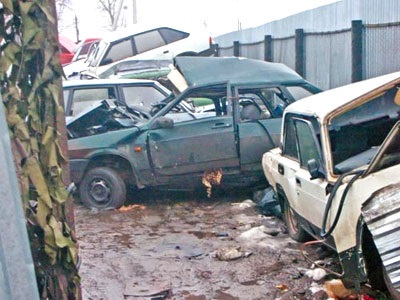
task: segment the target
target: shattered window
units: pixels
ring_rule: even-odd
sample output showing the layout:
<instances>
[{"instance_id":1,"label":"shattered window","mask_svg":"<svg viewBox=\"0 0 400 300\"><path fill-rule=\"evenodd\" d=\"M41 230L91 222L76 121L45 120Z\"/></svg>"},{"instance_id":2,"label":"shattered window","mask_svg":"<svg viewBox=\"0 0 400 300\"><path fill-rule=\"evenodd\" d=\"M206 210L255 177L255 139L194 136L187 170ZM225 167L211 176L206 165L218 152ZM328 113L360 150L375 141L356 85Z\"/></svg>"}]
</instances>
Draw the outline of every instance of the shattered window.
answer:
<instances>
[{"instance_id":1,"label":"shattered window","mask_svg":"<svg viewBox=\"0 0 400 300\"><path fill-rule=\"evenodd\" d=\"M400 107L395 100L395 96L397 92L397 87L373 97L357 106L351 106L341 114L336 116L330 120L329 131L329 136L331 148L331 153L334 166L334 174L341 174L369 164L377 151L392 128L399 118L400 112Z\"/></svg>"},{"instance_id":2,"label":"shattered window","mask_svg":"<svg viewBox=\"0 0 400 300\"><path fill-rule=\"evenodd\" d=\"M76 115L89 106L104 99L115 98L115 92L113 88L103 87L105 88L96 88L78 89L73 92L71 110L71 115ZM114 96L112 98L112 92Z\"/></svg>"},{"instance_id":3,"label":"shattered window","mask_svg":"<svg viewBox=\"0 0 400 300\"><path fill-rule=\"evenodd\" d=\"M127 105L131 106L140 107L147 111L151 110L153 104L162 100L165 98L165 95L155 88L151 86L125 86L121 88Z\"/></svg>"},{"instance_id":4,"label":"shattered window","mask_svg":"<svg viewBox=\"0 0 400 300\"><path fill-rule=\"evenodd\" d=\"M370 172L376 172L378 171L400 163L400 122L396 122L398 123L394 126L389 135L386 139L386 141L374 163L369 171Z\"/></svg>"}]
</instances>

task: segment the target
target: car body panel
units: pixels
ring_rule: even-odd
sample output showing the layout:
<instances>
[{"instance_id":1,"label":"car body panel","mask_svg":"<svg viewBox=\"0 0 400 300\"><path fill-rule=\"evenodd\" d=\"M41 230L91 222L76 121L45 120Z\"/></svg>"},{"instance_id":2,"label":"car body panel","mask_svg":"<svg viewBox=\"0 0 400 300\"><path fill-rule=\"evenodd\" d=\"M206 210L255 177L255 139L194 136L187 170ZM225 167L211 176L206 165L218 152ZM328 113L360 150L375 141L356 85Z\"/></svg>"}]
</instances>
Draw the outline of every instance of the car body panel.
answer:
<instances>
[{"instance_id":1,"label":"car body panel","mask_svg":"<svg viewBox=\"0 0 400 300\"><path fill-rule=\"evenodd\" d=\"M343 86L325 91L324 94L317 94L309 97L303 98L301 102L295 103L285 109L287 113L297 113L302 114L315 115L318 119L322 120L326 119L328 114L335 114L339 113L341 108L347 105L353 106L357 104L357 100L361 101L365 100L364 96L375 94L378 94L383 91L399 82L399 76L400 72L396 72L374 78L365 80Z\"/></svg>"},{"instance_id":2,"label":"car body panel","mask_svg":"<svg viewBox=\"0 0 400 300\"><path fill-rule=\"evenodd\" d=\"M345 272L350 273L350 260L343 258L357 253L361 243L358 237L362 220L362 208L374 192L399 183L400 161L400 138L399 134L400 100L400 71L331 90L298 101L285 108L280 147L265 153L262 159L263 170L268 181L277 193L286 199L300 221L300 226L318 239L333 238L330 242L325 242L336 250L343 259L342 262ZM375 218L390 222L385 217L385 212L374 209ZM400 229L390 235L394 239L400 239ZM380 238L377 231L372 230L374 237ZM395 269L400 271L400 263ZM400 262L400 256L395 256ZM314 137L309 139L306 135ZM314 231L309 228L319 229Z\"/></svg>"},{"instance_id":3,"label":"car body panel","mask_svg":"<svg viewBox=\"0 0 400 300\"><path fill-rule=\"evenodd\" d=\"M272 148L279 143L280 130L281 126L281 120L277 118L275 119L270 119L260 120L257 122L242 122L238 124L239 146L241 155L240 160L242 168L253 168L255 167L260 168L261 166L258 161L254 161L254 157L262 157L265 148ZM256 149L262 152L254 151Z\"/></svg>"},{"instance_id":4,"label":"car body panel","mask_svg":"<svg viewBox=\"0 0 400 300\"><path fill-rule=\"evenodd\" d=\"M277 63L270 63L258 60L236 57L175 57L175 66L182 74L189 86L198 86L210 84L216 82L220 82L229 81L231 85L244 85L248 84L255 85L264 85L269 84L278 85L282 83L286 85L293 85L306 84L307 82L294 71L285 65Z\"/></svg>"},{"instance_id":5,"label":"car body panel","mask_svg":"<svg viewBox=\"0 0 400 300\"><path fill-rule=\"evenodd\" d=\"M156 79L166 77L171 70L169 66L173 63L172 59L167 60L153 59L138 59L135 57L129 57L131 58L124 59L115 63L111 64L100 73L94 74L88 71L86 72L82 72L83 76L91 77L106 78L121 78Z\"/></svg>"},{"instance_id":6,"label":"car body panel","mask_svg":"<svg viewBox=\"0 0 400 300\"><path fill-rule=\"evenodd\" d=\"M220 116L220 117L202 119L176 124L172 130L164 129L149 130L149 141L150 155L153 162L155 174L160 176L165 175L175 175L191 173L201 173L206 170L223 167L227 168L234 167L238 167L239 163L237 148L235 142L235 135L231 117Z\"/></svg>"},{"instance_id":7,"label":"car body panel","mask_svg":"<svg viewBox=\"0 0 400 300\"><path fill-rule=\"evenodd\" d=\"M74 56L74 53L76 48L76 44L71 40L67 37L62 35L59 35L58 37L60 49L60 55L61 65L65 65L71 62Z\"/></svg>"}]
</instances>

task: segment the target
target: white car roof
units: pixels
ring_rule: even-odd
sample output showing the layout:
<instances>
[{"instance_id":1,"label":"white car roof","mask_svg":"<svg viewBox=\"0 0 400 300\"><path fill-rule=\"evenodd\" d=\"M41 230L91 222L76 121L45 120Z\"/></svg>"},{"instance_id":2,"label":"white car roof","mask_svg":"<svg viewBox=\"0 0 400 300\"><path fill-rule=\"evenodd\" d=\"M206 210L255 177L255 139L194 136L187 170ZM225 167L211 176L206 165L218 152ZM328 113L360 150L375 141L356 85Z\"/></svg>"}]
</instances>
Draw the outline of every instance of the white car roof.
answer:
<instances>
[{"instance_id":1,"label":"white car roof","mask_svg":"<svg viewBox=\"0 0 400 300\"><path fill-rule=\"evenodd\" d=\"M320 93L297 101L289 105L285 110L285 114L290 113L295 113L307 115L314 115L321 120L325 119L330 113L358 99L361 100L364 95L369 94L374 91L378 94L382 89L386 90L387 86L391 86L400 83L400 72L396 72L385 75L365 80L329 90Z\"/></svg>"},{"instance_id":2,"label":"white car roof","mask_svg":"<svg viewBox=\"0 0 400 300\"><path fill-rule=\"evenodd\" d=\"M162 86L159 82L153 80L147 79L129 79L113 78L115 79L109 78L105 78L107 79L93 79L71 80L63 80L63 87L78 86L94 86L100 84L124 84L139 83L137 84L144 83L153 83L157 85Z\"/></svg>"},{"instance_id":3,"label":"white car roof","mask_svg":"<svg viewBox=\"0 0 400 300\"><path fill-rule=\"evenodd\" d=\"M141 24L140 25L136 24L131 26L127 28L121 29L113 32L109 32L105 34L105 36L101 39L105 42L111 42L115 41L140 33L148 31L159 28L169 28L180 31L184 32L188 32L186 31L175 27L169 26L165 26L161 25L159 26L155 25Z\"/></svg>"}]
</instances>

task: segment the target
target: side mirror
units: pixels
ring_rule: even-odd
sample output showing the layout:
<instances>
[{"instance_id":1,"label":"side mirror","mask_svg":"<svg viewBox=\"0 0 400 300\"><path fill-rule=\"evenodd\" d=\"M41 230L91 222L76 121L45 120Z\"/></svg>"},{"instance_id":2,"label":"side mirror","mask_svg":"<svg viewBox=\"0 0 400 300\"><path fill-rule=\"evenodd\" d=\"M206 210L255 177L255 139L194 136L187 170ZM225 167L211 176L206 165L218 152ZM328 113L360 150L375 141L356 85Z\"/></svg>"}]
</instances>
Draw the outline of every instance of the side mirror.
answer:
<instances>
[{"instance_id":1,"label":"side mirror","mask_svg":"<svg viewBox=\"0 0 400 300\"><path fill-rule=\"evenodd\" d=\"M307 168L311 176L311 180L318 178L325 178L325 176L320 170L320 166L316 159L310 159L307 163Z\"/></svg>"},{"instance_id":2,"label":"side mirror","mask_svg":"<svg viewBox=\"0 0 400 300\"><path fill-rule=\"evenodd\" d=\"M160 117L155 120L155 122L151 125L150 129L157 129L162 128L167 129L172 128L174 127L174 123L173 119L165 117Z\"/></svg>"}]
</instances>

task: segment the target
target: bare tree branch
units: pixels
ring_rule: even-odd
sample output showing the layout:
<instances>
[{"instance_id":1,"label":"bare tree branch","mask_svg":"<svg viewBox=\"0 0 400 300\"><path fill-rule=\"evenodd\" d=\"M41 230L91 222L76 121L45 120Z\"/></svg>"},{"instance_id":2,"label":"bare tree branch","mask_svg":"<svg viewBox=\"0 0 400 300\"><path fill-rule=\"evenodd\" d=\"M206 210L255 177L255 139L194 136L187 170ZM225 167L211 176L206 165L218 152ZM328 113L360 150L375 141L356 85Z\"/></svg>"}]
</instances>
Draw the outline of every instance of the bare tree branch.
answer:
<instances>
[{"instance_id":1,"label":"bare tree branch","mask_svg":"<svg viewBox=\"0 0 400 300\"><path fill-rule=\"evenodd\" d=\"M62 16L66 8L68 9L71 5L71 0L55 0L57 13L57 19L59 20Z\"/></svg>"},{"instance_id":2,"label":"bare tree branch","mask_svg":"<svg viewBox=\"0 0 400 300\"><path fill-rule=\"evenodd\" d=\"M116 5L118 1L119 0L98 0L98 8L108 16L110 26L114 26L113 25L115 21L116 13Z\"/></svg>"}]
</instances>

